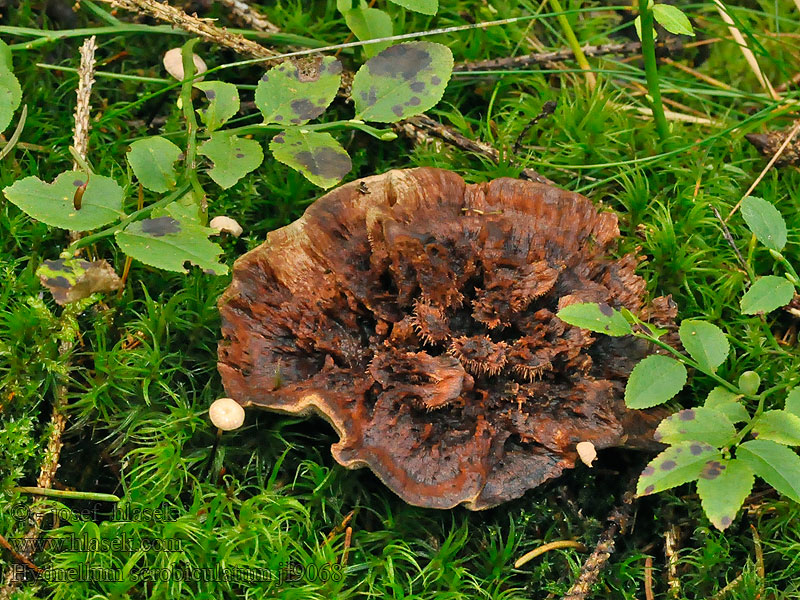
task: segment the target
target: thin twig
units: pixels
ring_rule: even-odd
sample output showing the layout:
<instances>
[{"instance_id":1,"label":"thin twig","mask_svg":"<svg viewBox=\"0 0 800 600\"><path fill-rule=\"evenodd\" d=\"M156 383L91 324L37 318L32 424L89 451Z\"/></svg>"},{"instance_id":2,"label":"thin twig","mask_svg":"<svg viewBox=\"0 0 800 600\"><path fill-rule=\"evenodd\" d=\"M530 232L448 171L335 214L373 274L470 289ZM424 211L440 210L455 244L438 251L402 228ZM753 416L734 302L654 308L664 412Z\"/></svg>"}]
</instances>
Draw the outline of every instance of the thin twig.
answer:
<instances>
[{"instance_id":1,"label":"thin twig","mask_svg":"<svg viewBox=\"0 0 800 600\"><path fill-rule=\"evenodd\" d=\"M732 580L711 598L711 600L722 600L725 596L742 582L744 572L741 572L737 577Z\"/></svg>"},{"instance_id":2,"label":"thin twig","mask_svg":"<svg viewBox=\"0 0 800 600\"><path fill-rule=\"evenodd\" d=\"M758 185L768 171L780 157L783 152L795 136L800 130L800 120L794 126L784 141L770 160L756 179L742 197L733 208L725 220L726 224L739 208L744 198L748 197Z\"/></svg>"},{"instance_id":3,"label":"thin twig","mask_svg":"<svg viewBox=\"0 0 800 600\"><path fill-rule=\"evenodd\" d=\"M528 122L518 136L514 144L512 152L514 155L518 154L522 141L529 131L535 125L542 119L554 113L554 112L557 107L557 101L546 101L539 114Z\"/></svg>"},{"instance_id":4,"label":"thin twig","mask_svg":"<svg viewBox=\"0 0 800 600\"><path fill-rule=\"evenodd\" d=\"M654 600L653 585L652 573L653 567L653 560L651 556L647 556L645 563L644 574L644 578L645 596L646 600Z\"/></svg>"},{"instance_id":5,"label":"thin twig","mask_svg":"<svg viewBox=\"0 0 800 600\"><path fill-rule=\"evenodd\" d=\"M351 543L352 535L352 527L348 526L345 531L345 537L342 557L340 565L346 566L348 561L348 556Z\"/></svg>"},{"instance_id":6,"label":"thin twig","mask_svg":"<svg viewBox=\"0 0 800 600\"><path fill-rule=\"evenodd\" d=\"M667 562L667 577L670 594L673 598L681 598L681 587L680 580L678 576L678 555L680 539L680 528L676 525L671 525L665 533L665 554Z\"/></svg>"},{"instance_id":7,"label":"thin twig","mask_svg":"<svg viewBox=\"0 0 800 600\"><path fill-rule=\"evenodd\" d=\"M23 554L20 554L8 541L4 536L0 534L0 544L10 552L14 560L37 572L42 572L42 569L33 563L28 557Z\"/></svg>"},{"instance_id":8,"label":"thin twig","mask_svg":"<svg viewBox=\"0 0 800 600\"><path fill-rule=\"evenodd\" d=\"M533 559L543 554L552 550L568 548L573 548L584 553L587 549L584 544L574 540L559 540L544 544L530 551L515 561L514 566L515 568L519 568Z\"/></svg>"},{"instance_id":9,"label":"thin twig","mask_svg":"<svg viewBox=\"0 0 800 600\"><path fill-rule=\"evenodd\" d=\"M751 524L750 526L753 537L754 545L754 549L756 560L756 572L759 579L759 584L758 591L756 595L756 600L762 595L766 577L765 570L762 543L757 530L755 526Z\"/></svg>"},{"instance_id":10,"label":"thin twig","mask_svg":"<svg viewBox=\"0 0 800 600\"><path fill-rule=\"evenodd\" d=\"M245 27L258 31L262 31L272 33L279 33L279 28L268 20L258 11L242 0L220 0L220 3L230 11L235 20Z\"/></svg>"}]
</instances>

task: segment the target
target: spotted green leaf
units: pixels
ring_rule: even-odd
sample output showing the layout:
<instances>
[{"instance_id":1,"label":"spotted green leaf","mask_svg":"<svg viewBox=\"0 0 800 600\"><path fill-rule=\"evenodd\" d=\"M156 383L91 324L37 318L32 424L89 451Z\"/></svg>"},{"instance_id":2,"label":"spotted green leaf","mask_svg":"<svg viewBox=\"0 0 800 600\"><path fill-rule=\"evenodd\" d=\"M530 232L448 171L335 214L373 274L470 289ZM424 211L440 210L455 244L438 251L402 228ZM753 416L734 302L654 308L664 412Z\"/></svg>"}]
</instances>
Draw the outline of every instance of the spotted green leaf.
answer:
<instances>
[{"instance_id":1,"label":"spotted green leaf","mask_svg":"<svg viewBox=\"0 0 800 600\"><path fill-rule=\"evenodd\" d=\"M115 234L117 244L128 255L148 265L165 270L186 273L185 263L189 262L208 272L220 275L227 273L227 266L218 262L222 250L219 245L210 241L207 237L215 233L213 229L205 227L190 219L184 220L187 208L176 203L172 203L163 210L153 212L150 218L134 222L123 230Z\"/></svg>"},{"instance_id":2,"label":"spotted green leaf","mask_svg":"<svg viewBox=\"0 0 800 600\"><path fill-rule=\"evenodd\" d=\"M786 398L785 403L785 410L788 412L800 417L800 387L796 387L789 392Z\"/></svg>"},{"instance_id":3,"label":"spotted green leaf","mask_svg":"<svg viewBox=\"0 0 800 600\"><path fill-rule=\"evenodd\" d=\"M761 440L771 440L778 443L788 445L800 445L800 417L790 412L783 410L770 410L761 414L755 421L752 431L753 435Z\"/></svg>"},{"instance_id":4,"label":"spotted green leaf","mask_svg":"<svg viewBox=\"0 0 800 600\"><path fill-rule=\"evenodd\" d=\"M335 57L325 57L320 60L308 60L301 62L286 61L272 68L262 77L257 86L255 94L255 103L264 116L265 123L275 123L287 126L303 124L321 115L334 98L340 85L342 65Z\"/></svg>"},{"instance_id":5,"label":"spotted green leaf","mask_svg":"<svg viewBox=\"0 0 800 600\"><path fill-rule=\"evenodd\" d=\"M343 13L348 27L360 41L383 38L391 36L393 32L392 21L390 16L383 10L366 7L347 10ZM382 42L363 46L365 56L369 58L387 48L392 42Z\"/></svg>"},{"instance_id":6,"label":"spotted green leaf","mask_svg":"<svg viewBox=\"0 0 800 600\"><path fill-rule=\"evenodd\" d=\"M87 297L93 293L100 292L114 291L121 287L121 280L106 260L89 261L75 258L60 258L55 260L45 260L36 271L42 285L49 289L56 303L63 305Z\"/></svg>"},{"instance_id":7,"label":"spotted green leaf","mask_svg":"<svg viewBox=\"0 0 800 600\"><path fill-rule=\"evenodd\" d=\"M624 336L632 333L630 325L621 313L607 304L587 303L574 303L563 308L556 314L560 319L571 325L595 332L613 336Z\"/></svg>"},{"instance_id":8,"label":"spotted green leaf","mask_svg":"<svg viewBox=\"0 0 800 600\"><path fill-rule=\"evenodd\" d=\"M679 333L682 344L691 357L701 366L713 371L724 362L730 350L730 346L726 336L720 328L710 323L699 320L686 320L681 323Z\"/></svg>"},{"instance_id":9,"label":"spotted green leaf","mask_svg":"<svg viewBox=\"0 0 800 600\"><path fill-rule=\"evenodd\" d=\"M780 307L787 305L792 299L794 295L794 286L784 277L770 275L757 278L741 299L740 306L742 313L749 314L768 313Z\"/></svg>"},{"instance_id":10,"label":"spotted green leaf","mask_svg":"<svg viewBox=\"0 0 800 600\"><path fill-rule=\"evenodd\" d=\"M218 132L211 135L210 139L203 143L198 149L198 153L209 158L213 162L213 166L208 172L209 176L224 189L231 187L247 174L260 166L264 157L261 146L258 141L239 137L222 132Z\"/></svg>"},{"instance_id":11,"label":"spotted green leaf","mask_svg":"<svg viewBox=\"0 0 800 600\"><path fill-rule=\"evenodd\" d=\"M76 171L67 171L59 175L52 184L44 182L35 176L26 177L5 188L4 193L7 199L33 218L53 227L78 231L86 231L106 225L122 217L123 190L112 178L94 174L89 177L84 173ZM80 209L75 209L74 203L75 193L86 183L81 200Z\"/></svg>"},{"instance_id":12,"label":"spotted green leaf","mask_svg":"<svg viewBox=\"0 0 800 600\"><path fill-rule=\"evenodd\" d=\"M240 107L240 102L238 90L234 84L218 81L203 81L193 85L202 91L208 101L208 106L197 110L201 120L209 131L214 131L220 127L237 113Z\"/></svg>"},{"instance_id":13,"label":"spotted green leaf","mask_svg":"<svg viewBox=\"0 0 800 600\"><path fill-rule=\"evenodd\" d=\"M391 0L392 2L410 10L428 15L435 15L438 10L438 0Z\"/></svg>"},{"instance_id":14,"label":"spotted green leaf","mask_svg":"<svg viewBox=\"0 0 800 600\"><path fill-rule=\"evenodd\" d=\"M654 435L654 439L666 444L674 444L685 441L703 441L717 447L723 446L730 442L736 433L734 426L722 412L711 408L703 407L682 410L662 420Z\"/></svg>"},{"instance_id":15,"label":"spotted green leaf","mask_svg":"<svg viewBox=\"0 0 800 600\"><path fill-rule=\"evenodd\" d=\"M167 192L175 186L177 176L174 165L181 155L181 149L169 140L159 136L154 136L132 142L127 157L129 162L139 182L146 188L152 191L160 193Z\"/></svg>"},{"instance_id":16,"label":"spotted green leaf","mask_svg":"<svg viewBox=\"0 0 800 600\"><path fill-rule=\"evenodd\" d=\"M353 79L352 94L356 110L356 118L364 120L391 123L419 114L433 107L441 98L452 73L453 63L452 53L445 45L429 42L410 42L391 46L367 61L358 71Z\"/></svg>"},{"instance_id":17,"label":"spotted green leaf","mask_svg":"<svg viewBox=\"0 0 800 600\"><path fill-rule=\"evenodd\" d=\"M675 396L685 385L687 378L687 371L683 364L666 356L658 355L650 355L638 363L634 368L628 380L625 391L625 403L629 408L638 409L649 408L663 403Z\"/></svg>"},{"instance_id":18,"label":"spotted green leaf","mask_svg":"<svg viewBox=\"0 0 800 600\"><path fill-rule=\"evenodd\" d=\"M703 509L711 522L718 530L723 530L730 526L739 510L752 489L754 482L754 474L747 464L740 460L721 460L718 468L706 470L697 481L697 492L700 497Z\"/></svg>"},{"instance_id":19,"label":"spotted green leaf","mask_svg":"<svg viewBox=\"0 0 800 600\"><path fill-rule=\"evenodd\" d=\"M652 9L655 20L669 32L675 34L683 34L693 36L695 35L690 21L686 15L681 10L675 6L666 4L655 4Z\"/></svg>"},{"instance_id":20,"label":"spotted green leaf","mask_svg":"<svg viewBox=\"0 0 800 600\"><path fill-rule=\"evenodd\" d=\"M718 411L725 415L728 420L732 423L736 423L749 421L750 416L747 410L738 400L742 397L721 386L716 386L709 394L705 402L704 406Z\"/></svg>"},{"instance_id":21,"label":"spotted green leaf","mask_svg":"<svg viewBox=\"0 0 800 600\"><path fill-rule=\"evenodd\" d=\"M349 155L330 134L326 133L304 131L297 128L292 128L275 136L270 144L270 150L277 160L299 171L314 184L326 189L335 185L349 172L352 166Z\"/></svg>"},{"instance_id":22,"label":"spotted green leaf","mask_svg":"<svg viewBox=\"0 0 800 600\"><path fill-rule=\"evenodd\" d=\"M737 449L736 457L744 462L751 468L753 472L782 494L790 498L796 502L800 502L800 457L792 450L785 446L769 440L752 440L744 443Z\"/></svg>"},{"instance_id":23,"label":"spotted green leaf","mask_svg":"<svg viewBox=\"0 0 800 600\"><path fill-rule=\"evenodd\" d=\"M638 480L636 492L638 496L644 496L665 490L698 479L704 471L711 472L713 468L713 462L722 460L722 455L716 448L706 443L694 441L688 441L669 447L657 456L645 467Z\"/></svg>"},{"instance_id":24,"label":"spotted green leaf","mask_svg":"<svg viewBox=\"0 0 800 600\"><path fill-rule=\"evenodd\" d=\"M749 196L743 199L741 206L742 215L746 223L758 240L768 248L780 252L785 246L787 239L787 229L786 224L781 214L773 204L761 198Z\"/></svg>"}]
</instances>

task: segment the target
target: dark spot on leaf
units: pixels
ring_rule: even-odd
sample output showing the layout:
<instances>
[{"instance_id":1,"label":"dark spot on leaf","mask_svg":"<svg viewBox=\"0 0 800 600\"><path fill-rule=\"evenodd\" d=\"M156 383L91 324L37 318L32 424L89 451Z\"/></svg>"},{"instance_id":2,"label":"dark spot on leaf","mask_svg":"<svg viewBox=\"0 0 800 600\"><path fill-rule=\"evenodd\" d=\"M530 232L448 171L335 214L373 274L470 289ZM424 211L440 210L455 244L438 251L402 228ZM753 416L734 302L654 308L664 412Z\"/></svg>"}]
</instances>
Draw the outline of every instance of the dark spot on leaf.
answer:
<instances>
[{"instance_id":1,"label":"dark spot on leaf","mask_svg":"<svg viewBox=\"0 0 800 600\"><path fill-rule=\"evenodd\" d=\"M292 110L300 119L305 120L314 118L322 113L322 111L310 101L306 98L296 100L292 101L290 105Z\"/></svg>"},{"instance_id":2,"label":"dark spot on leaf","mask_svg":"<svg viewBox=\"0 0 800 600\"><path fill-rule=\"evenodd\" d=\"M610 327L609 325L605 325L604 328L605 331L610 331Z\"/></svg>"},{"instance_id":3,"label":"dark spot on leaf","mask_svg":"<svg viewBox=\"0 0 800 600\"><path fill-rule=\"evenodd\" d=\"M240 159L245 157L245 154L241 153L237 153L235 156Z\"/></svg>"},{"instance_id":4,"label":"dark spot on leaf","mask_svg":"<svg viewBox=\"0 0 800 600\"><path fill-rule=\"evenodd\" d=\"M700 444L692 444L690 447L690 451L694 456L698 455L702 453L703 449Z\"/></svg>"},{"instance_id":5,"label":"dark spot on leaf","mask_svg":"<svg viewBox=\"0 0 800 600\"><path fill-rule=\"evenodd\" d=\"M431 79L431 84L435 86L437 86L441 83L441 79L438 76L434 75Z\"/></svg>"},{"instance_id":6,"label":"dark spot on leaf","mask_svg":"<svg viewBox=\"0 0 800 600\"><path fill-rule=\"evenodd\" d=\"M662 471L663 470L666 471L671 470L677 466L676 462L672 460L667 460L669 461L665 461L660 467Z\"/></svg>"},{"instance_id":7,"label":"dark spot on leaf","mask_svg":"<svg viewBox=\"0 0 800 600\"><path fill-rule=\"evenodd\" d=\"M53 271L64 271L69 272L70 268L64 265L65 261L64 259L58 259L54 260L47 260L43 261L43 265L47 268Z\"/></svg>"},{"instance_id":8,"label":"dark spot on leaf","mask_svg":"<svg viewBox=\"0 0 800 600\"><path fill-rule=\"evenodd\" d=\"M641 476L650 476L654 474L655 470L653 466L651 465L647 465L643 471Z\"/></svg>"},{"instance_id":9,"label":"dark spot on leaf","mask_svg":"<svg viewBox=\"0 0 800 600\"><path fill-rule=\"evenodd\" d=\"M279 144L285 143L285 138L283 133L280 133L273 138L274 143L281 143Z\"/></svg>"},{"instance_id":10,"label":"dark spot on leaf","mask_svg":"<svg viewBox=\"0 0 800 600\"><path fill-rule=\"evenodd\" d=\"M431 64L432 60L430 53L417 47L405 44L399 44L386 49L368 61L369 70L372 75L396 78L400 77L405 80L411 79Z\"/></svg>"},{"instance_id":11,"label":"dark spot on leaf","mask_svg":"<svg viewBox=\"0 0 800 600\"><path fill-rule=\"evenodd\" d=\"M426 86L424 82L420 81L415 81L410 84L410 89L414 92L422 92L425 88Z\"/></svg>"},{"instance_id":12,"label":"dark spot on leaf","mask_svg":"<svg viewBox=\"0 0 800 600\"><path fill-rule=\"evenodd\" d=\"M406 104L411 106L415 106L420 105L421 101L419 97L414 96L410 98Z\"/></svg>"},{"instance_id":13,"label":"dark spot on leaf","mask_svg":"<svg viewBox=\"0 0 800 600\"><path fill-rule=\"evenodd\" d=\"M650 494L654 491L655 487L654 485L649 485L645 488L644 493L645 495Z\"/></svg>"},{"instance_id":14,"label":"dark spot on leaf","mask_svg":"<svg viewBox=\"0 0 800 600\"><path fill-rule=\"evenodd\" d=\"M155 237L160 237L169 234L178 233L180 230L180 224L176 219L166 216L150 219L146 219L141 222L142 232Z\"/></svg>"},{"instance_id":15,"label":"dark spot on leaf","mask_svg":"<svg viewBox=\"0 0 800 600\"><path fill-rule=\"evenodd\" d=\"M753 438L757 438L759 434L758 431L753 430L752 433Z\"/></svg>"},{"instance_id":16,"label":"dark spot on leaf","mask_svg":"<svg viewBox=\"0 0 800 600\"><path fill-rule=\"evenodd\" d=\"M79 267L83 269L87 269L91 267L92 263L88 261L80 259L78 262Z\"/></svg>"},{"instance_id":17,"label":"dark spot on leaf","mask_svg":"<svg viewBox=\"0 0 800 600\"><path fill-rule=\"evenodd\" d=\"M274 119L276 122L281 121L284 119L284 116L279 114L277 115L275 115Z\"/></svg>"},{"instance_id":18,"label":"dark spot on leaf","mask_svg":"<svg viewBox=\"0 0 800 600\"><path fill-rule=\"evenodd\" d=\"M600 311L604 316L611 317L613 314L613 309L606 303L599 303L598 307Z\"/></svg>"},{"instance_id":19,"label":"dark spot on leaf","mask_svg":"<svg viewBox=\"0 0 800 600\"><path fill-rule=\"evenodd\" d=\"M392 112L399 117L402 116L403 110L402 106L398 105L394 105L392 108Z\"/></svg>"},{"instance_id":20,"label":"dark spot on leaf","mask_svg":"<svg viewBox=\"0 0 800 600\"><path fill-rule=\"evenodd\" d=\"M319 176L330 179L338 179L350 171L352 165L349 156L335 151L334 149L326 147L315 148L313 152L305 151L299 152L295 155L295 159L309 171L313 175Z\"/></svg>"},{"instance_id":21,"label":"dark spot on leaf","mask_svg":"<svg viewBox=\"0 0 800 600\"><path fill-rule=\"evenodd\" d=\"M267 74L265 74L261 77L261 81L266 82L270 81L269 80L269 78Z\"/></svg>"},{"instance_id":22,"label":"dark spot on leaf","mask_svg":"<svg viewBox=\"0 0 800 600\"><path fill-rule=\"evenodd\" d=\"M46 285L49 287L70 288L71 284L68 279L62 276L59 276L54 278L48 278L46 281Z\"/></svg>"},{"instance_id":23,"label":"dark spot on leaf","mask_svg":"<svg viewBox=\"0 0 800 600\"><path fill-rule=\"evenodd\" d=\"M298 118L294 118L289 121L293 124L300 124L302 120L303 119Z\"/></svg>"},{"instance_id":24,"label":"dark spot on leaf","mask_svg":"<svg viewBox=\"0 0 800 600\"><path fill-rule=\"evenodd\" d=\"M208 100L214 100L216 97L216 92L213 90L205 90L205 95Z\"/></svg>"},{"instance_id":25,"label":"dark spot on leaf","mask_svg":"<svg viewBox=\"0 0 800 600\"><path fill-rule=\"evenodd\" d=\"M717 461L708 461L702 471L699 477L709 480L711 480L716 478L727 468L723 465Z\"/></svg>"},{"instance_id":26,"label":"dark spot on leaf","mask_svg":"<svg viewBox=\"0 0 800 600\"><path fill-rule=\"evenodd\" d=\"M686 409L688 410L683 410L678 413L680 420L685 421L690 421L695 419L695 411L692 409Z\"/></svg>"},{"instance_id":27,"label":"dark spot on leaf","mask_svg":"<svg viewBox=\"0 0 800 600\"><path fill-rule=\"evenodd\" d=\"M84 185L85 182L79 179L77 179L73 181L73 185L76 187L80 187Z\"/></svg>"},{"instance_id":28,"label":"dark spot on leaf","mask_svg":"<svg viewBox=\"0 0 800 600\"><path fill-rule=\"evenodd\" d=\"M720 520L721 526L725 527L729 526L732 522L732 518L728 516L723 516Z\"/></svg>"},{"instance_id":29,"label":"dark spot on leaf","mask_svg":"<svg viewBox=\"0 0 800 600\"><path fill-rule=\"evenodd\" d=\"M327 66L327 71L335 75L342 72L342 65L339 60L335 60Z\"/></svg>"}]
</instances>

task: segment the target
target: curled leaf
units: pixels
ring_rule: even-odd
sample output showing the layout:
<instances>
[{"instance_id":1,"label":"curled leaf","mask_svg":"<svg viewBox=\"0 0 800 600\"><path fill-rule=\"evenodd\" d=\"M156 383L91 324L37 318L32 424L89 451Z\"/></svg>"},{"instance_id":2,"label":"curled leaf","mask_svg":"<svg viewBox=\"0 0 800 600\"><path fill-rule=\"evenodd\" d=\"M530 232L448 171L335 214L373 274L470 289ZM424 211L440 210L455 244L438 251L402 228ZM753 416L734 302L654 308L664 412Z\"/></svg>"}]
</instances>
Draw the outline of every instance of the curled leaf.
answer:
<instances>
[{"instance_id":1,"label":"curled leaf","mask_svg":"<svg viewBox=\"0 0 800 600\"><path fill-rule=\"evenodd\" d=\"M36 272L43 286L48 288L57 304L62 305L87 297L93 293L115 291L121 287L121 280L106 260L98 260L92 262L76 258L68 259L59 258L55 260L45 260Z\"/></svg>"}]
</instances>

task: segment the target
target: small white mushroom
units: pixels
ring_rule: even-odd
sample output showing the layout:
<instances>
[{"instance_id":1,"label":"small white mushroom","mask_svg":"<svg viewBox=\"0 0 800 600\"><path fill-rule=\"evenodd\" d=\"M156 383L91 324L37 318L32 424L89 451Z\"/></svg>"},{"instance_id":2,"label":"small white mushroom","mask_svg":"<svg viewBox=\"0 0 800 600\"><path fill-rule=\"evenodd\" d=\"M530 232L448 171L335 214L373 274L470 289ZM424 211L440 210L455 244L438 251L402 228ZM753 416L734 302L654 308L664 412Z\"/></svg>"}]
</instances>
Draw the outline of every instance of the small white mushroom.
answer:
<instances>
[{"instance_id":1,"label":"small white mushroom","mask_svg":"<svg viewBox=\"0 0 800 600\"><path fill-rule=\"evenodd\" d=\"M220 398L213 402L209 409L209 416L212 423L218 428L223 431L228 431L236 429L242 426L245 416L245 412L241 405L231 398Z\"/></svg>"},{"instance_id":2,"label":"small white mushroom","mask_svg":"<svg viewBox=\"0 0 800 600\"><path fill-rule=\"evenodd\" d=\"M583 441L576 444L576 449L581 460L584 464L591 468L593 462L597 457L596 449L592 442L587 441Z\"/></svg>"},{"instance_id":3,"label":"small white mushroom","mask_svg":"<svg viewBox=\"0 0 800 600\"><path fill-rule=\"evenodd\" d=\"M169 74L178 80L184 80L184 73L182 59L181 48L173 48L166 52L163 58L163 63L165 68ZM207 64L197 54L193 54L193 58L196 74L201 74L207 71ZM200 81L203 79L199 78L194 81Z\"/></svg>"},{"instance_id":4,"label":"small white mushroom","mask_svg":"<svg viewBox=\"0 0 800 600\"><path fill-rule=\"evenodd\" d=\"M220 233L226 232L237 238L242 234L243 230L236 220L226 216L217 216L212 219L209 224L209 227Z\"/></svg>"}]
</instances>

